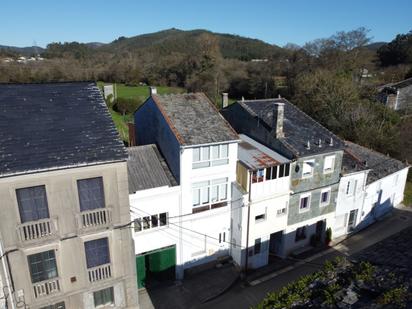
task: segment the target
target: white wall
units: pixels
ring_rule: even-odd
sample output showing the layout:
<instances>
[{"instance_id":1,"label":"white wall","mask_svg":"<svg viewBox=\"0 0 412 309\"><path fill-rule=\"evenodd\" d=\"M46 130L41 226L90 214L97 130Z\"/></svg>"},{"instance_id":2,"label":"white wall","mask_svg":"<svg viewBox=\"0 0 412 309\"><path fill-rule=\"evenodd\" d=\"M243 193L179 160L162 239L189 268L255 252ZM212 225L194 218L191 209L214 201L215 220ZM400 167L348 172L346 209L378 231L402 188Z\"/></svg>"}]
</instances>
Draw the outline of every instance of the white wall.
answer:
<instances>
[{"instance_id":1,"label":"white wall","mask_svg":"<svg viewBox=\"0 0 412 309\"><path fill-rule=\"evenodd\" d=\"M333 230L332 237L335 238L347 234L347 226L350 210L358 210L356 221L356 225L358 225L360 221L361 217L361 211L365 196L365 187L366 179L368 171L359 172L348 174L341 177L339 184L336 208L335 218L335 222L333 225ZM356 187L353 193L348 195L346 192L347 188L348 182L356 183Z\"/></svg>"},{"instance_id":2,"label":"white wall","mask_svg":"<svg viewBox=\"0 0 412 309\"><path fill-rule=\"evenodd\" d=\"M408 167L389 175L366 186L366 195L361 212L361 228L371 223L376 219L392 209L392 207L397 205L403 201L405 187L408 171Z\"/></svg>"},{"instance_id":3,"label":"white wall","mask_svg":"<svg viewBox=\"0 0 412 309\"><path fill-rule=\"evenodd\" d=\"M162 187L140 191L130 195L130 203L132 220L146 216L164 213L168 213L168 216L172 218L168 221L174 222L177 220L172 217L177 217L179 214L180 202L180 187L176 186L177 187ZM135 242L135 254L137 255L146 252L177 244L179 239L179 234L172 224L166 225L168 226L157 227L136 232L132 230L134 242Z\"/></svg>"}]
</instances>

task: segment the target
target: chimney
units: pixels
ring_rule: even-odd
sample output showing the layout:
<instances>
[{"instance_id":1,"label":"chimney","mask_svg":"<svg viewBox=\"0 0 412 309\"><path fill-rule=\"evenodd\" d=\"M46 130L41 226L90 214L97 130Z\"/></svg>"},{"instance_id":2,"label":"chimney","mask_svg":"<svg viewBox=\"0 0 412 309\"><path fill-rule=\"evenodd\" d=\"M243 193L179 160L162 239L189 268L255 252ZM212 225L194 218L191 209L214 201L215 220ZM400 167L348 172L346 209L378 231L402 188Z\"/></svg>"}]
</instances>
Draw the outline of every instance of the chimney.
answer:
<instances>
[{"instance_id":1,"label":"chimney","mask_svg":"<svg viewBox=\"0 0 412 309\"><path fill-rule=\"evenodd\" d=\"M153 94L157 94L157 88L153 86L150 86L149 88L150 92L150 96L155 95Z\"/></svg>"},{"instance_id":2,"label":"chimney","mask_svg":"<svg viewBox=\"0 0 412 309\"><path fill-rule=\"evenodd\" d=\"M275 137L278 138L283 138L284 136L283 126L284 120L284 103L275 103L276 107L276 110L277 111L273 111L275 115L275 112L276 112L276 126Z\"/></svg>"},{"instance_id":3,"label":"chimney","mask_svg":"<svg viewBox=\"0 0 412 309\"><path fill-rule=\"evenodd\" d=\"M228 93L222 93L222 108L226 108L228 105Z\"/></svg>"},{"instance_id":4,"label":"chimney","mask_svg":"<svg viewBox=\"0 0 412 309\"><path fill-rule=\"evenodd\" d=\"M130 123L129 121L128 125L129 141L129 147L136 146L136 142L135 129L134 123Z\"/></svg>"}]
</instances>

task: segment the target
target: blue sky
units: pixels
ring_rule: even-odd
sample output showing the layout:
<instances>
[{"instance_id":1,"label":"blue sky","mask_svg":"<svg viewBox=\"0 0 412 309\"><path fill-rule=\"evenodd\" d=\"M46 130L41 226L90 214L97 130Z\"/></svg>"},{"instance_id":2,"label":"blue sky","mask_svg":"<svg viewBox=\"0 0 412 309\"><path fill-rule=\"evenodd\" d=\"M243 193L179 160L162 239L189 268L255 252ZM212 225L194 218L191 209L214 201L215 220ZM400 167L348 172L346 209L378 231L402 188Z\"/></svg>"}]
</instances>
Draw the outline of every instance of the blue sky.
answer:
<instances>
[{"instance_id":1,"label":"blue sky","mask_svg":"<svg viewBox=\"0 0 412 309\"><path fill-rule=\"evenodd\" d=\"M109 42L120 36L130 36L157 31L173 27L186 30L202 28L218 32L236 34L260 39L273 44L283 45L289 42L300 44L318 38L327 37L341 30L347 31L363 26L371 30L370 34L374 41L390 41L397 33L405 33L412 30L412 0L394 0L390 1L374 0L295 0L291 1L265 0L205 0L162 0L97 1L93 0L45 0L31 1L21 0L19 1L4 1L1 6L0 31L0 45L30 46L34 42L43 47L52 41Z\"/></svg>"}]
</instances>

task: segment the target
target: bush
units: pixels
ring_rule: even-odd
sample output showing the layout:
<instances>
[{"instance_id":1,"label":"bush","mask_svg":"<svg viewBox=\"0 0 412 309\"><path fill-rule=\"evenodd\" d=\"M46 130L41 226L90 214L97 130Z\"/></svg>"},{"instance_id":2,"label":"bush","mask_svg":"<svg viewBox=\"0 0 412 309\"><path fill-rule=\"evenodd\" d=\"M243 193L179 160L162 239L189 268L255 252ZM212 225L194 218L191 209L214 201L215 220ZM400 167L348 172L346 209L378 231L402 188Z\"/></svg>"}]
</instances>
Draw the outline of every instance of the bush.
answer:
<instances>
[{"instance_id":1,"label":"bush","mask_svg":"<svg viewBox=\"0 0 412 309\"><path fill-rule=\"evenodd\" d=\"M140 98L118 98L114 100L113 104L113 108L115 111L120 113L124 115L125 114L130 114L134 113L139 106L143 103Z\"/></svg>"}]
</instances>

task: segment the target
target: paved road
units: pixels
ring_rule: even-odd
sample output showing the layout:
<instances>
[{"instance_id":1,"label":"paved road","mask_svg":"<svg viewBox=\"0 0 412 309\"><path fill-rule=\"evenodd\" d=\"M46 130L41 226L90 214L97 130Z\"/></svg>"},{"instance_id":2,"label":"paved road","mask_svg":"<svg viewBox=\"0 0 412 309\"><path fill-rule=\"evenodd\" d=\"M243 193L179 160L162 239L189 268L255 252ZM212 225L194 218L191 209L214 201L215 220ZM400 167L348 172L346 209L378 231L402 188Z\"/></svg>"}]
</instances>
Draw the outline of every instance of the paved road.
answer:
<instances>
[{"instance_id":1,"label":"paved road","mask_svg":"<svg viewBox=\"0 0 412 309\"><path fill-rule=\"evenodd\" d=\"M289 271L255 286L243 287L241 283L238 284L224 294L212 301L199 305L194 304L192 308L249 308L257 304L265 297L268 292L277 290L304 275L312 273L320 269L326 260L335 258L337 256L350 256L374 244L387 238L412 225L412 212L408 210L401 210L395 209L392 215L360 232L354 235L336 246L334 251L326 255L320 257L308 263L300 265Z\"/></svg>"},{"instance_id":2,"label":"paved road","mask_svg":"<svg viewBox=\"0 0 412 309\"><path fill-rule=\"evenodd\" d=\"M312 273L320 269L325 261L340 256L350 256L395 234L408 227L412 226L412 209L395 209L391 215L336 245L324 255L305 263L299 263L292 269L256 285L252 286L245 286L241 281L236 284L224 294L211 301L201 304L197 299L182 289L177 296L176 293L168 293L164 290L154 291L151 296L156 298L154 302L157 308L223 308L237 308L235 309L249 308L257 304L265 297L268 292L275 291L304 275ZM141 309L153 308L152 303L148 295L140 294Z\"/></svg>"}]
</instances>

